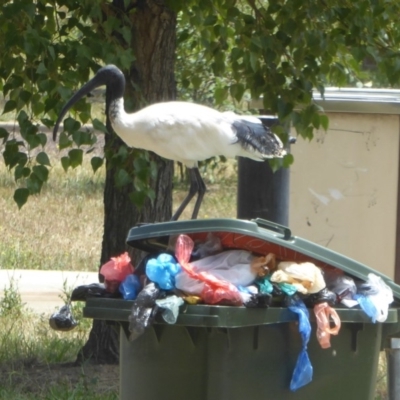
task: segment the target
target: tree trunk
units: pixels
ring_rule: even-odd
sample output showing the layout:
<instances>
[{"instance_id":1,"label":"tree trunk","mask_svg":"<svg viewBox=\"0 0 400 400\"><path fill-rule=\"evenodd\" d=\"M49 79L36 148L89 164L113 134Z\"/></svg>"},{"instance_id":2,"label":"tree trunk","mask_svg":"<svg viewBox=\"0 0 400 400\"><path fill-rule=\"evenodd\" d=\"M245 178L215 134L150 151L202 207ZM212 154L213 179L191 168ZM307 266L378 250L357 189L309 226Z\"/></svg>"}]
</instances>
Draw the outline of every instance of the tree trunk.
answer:
<instances>
[{"instance_id":1,"label":"tree trunk","mask_svg":"<svg viewBox=\"0 0 400 400\"><path fill-rule=\"evenodd\" d=\"M176 15L165 6L163 1L139 0L133 5L135 11L130 13L132 24L132 49L137 59L127 75L127 86L125 94L125 102L128 110L137 109L145 105L160 101L174 99L176 94L174 75L175 44L176 30ZM104 196L104 231L101 258L101 265L111 258L128 250L125 242L129 229L140 222L147 222L164 221L170 219L172 212L172 186L173 164L151 153L151 159L157 163L158 169L157 177L152 184L156 197L152 204L148 198L140 210L131 202L129 194L134 190L133 184L117 189L115 179L116 169L107 157L106 163L106 176ZM118 363L119 344L116 332L104 322L95 320L88 341L79 353L77 363L86 360L98 363ZM125 146L121 140L114 134L106 136L105 150L111 154L116 154L121 146ZM131 252L133 263L137 264L140 255ZM114 1L114 6L123 8L123 2Z\"/></svg>"}]
</instances>

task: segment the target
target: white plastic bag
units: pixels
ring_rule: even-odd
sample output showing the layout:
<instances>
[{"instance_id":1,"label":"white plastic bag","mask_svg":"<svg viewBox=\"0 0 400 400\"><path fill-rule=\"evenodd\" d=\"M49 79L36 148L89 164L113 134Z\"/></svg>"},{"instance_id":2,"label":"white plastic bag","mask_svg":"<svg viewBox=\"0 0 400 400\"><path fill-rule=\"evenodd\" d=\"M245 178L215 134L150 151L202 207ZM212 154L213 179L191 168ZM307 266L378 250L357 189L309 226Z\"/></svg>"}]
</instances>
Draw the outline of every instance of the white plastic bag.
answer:
<instances>
[{"instance_id":1,"label":"white plastic bag","mask_svg":"<svg viewBox=\"0 0 400 400\"><path fill-rule=\"evenodd\" d=\"M317 293L326 287L326 284L321 271L317 266L310 262L299 263L289 261L285 262L280 262L278 265L278 270L273 273L271 277L271 282L285 282L294 285L299 292L305 294L309 293L310 294Z\"/></svg>"},{"instance_id":2,"label":"white plastic bag","mask_svg":"<svg viewBox=\"0 0 400 400\"><path fill-rule=\"evenodd\" d=\"M251 263L255 257L250 252L243 250L230 250L195 261L191 263L195 271L200 272L207 272L212 275L221 280L229 282L236 286L249 286L256 279L257 273L251 267ZM175 283L177 288L189 294L200 295L204 287L204 282L191 278L186 272L182 271L175 276Z\"/></svg>"},{"instance_id":3,"label":"white plastic bag","mask_svg":"<svg viewBox=\"0 0 400 400\"><path fill-rule=\"evenodd\" d=\"M372 316L373 321L385 322L387 318L389 305L394 301L393 293L390 287L384 282L382 278L372 273L369 273L367 282L360 287L360 293L368 287L368 293L363 294L369 298L375 307L376 308L376 312L375 316Z\"/></svg>"}]
</instances>

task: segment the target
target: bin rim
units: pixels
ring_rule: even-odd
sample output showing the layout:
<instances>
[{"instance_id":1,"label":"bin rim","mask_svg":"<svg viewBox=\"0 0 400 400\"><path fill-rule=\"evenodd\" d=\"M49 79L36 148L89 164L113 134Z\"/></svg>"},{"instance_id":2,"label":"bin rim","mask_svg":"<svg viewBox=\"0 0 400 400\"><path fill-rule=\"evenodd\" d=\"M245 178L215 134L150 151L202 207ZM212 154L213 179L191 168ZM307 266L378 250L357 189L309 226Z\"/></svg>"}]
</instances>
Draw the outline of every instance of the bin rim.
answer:
<instances>
[{"instance_id":1,"label":"bin rim","mask_svg":"<svg viewBox=\"0 0 400 400\"><path fill-rule=\"evenodd\" d=\"M319 262L342 270L346 273L356 278L366 281L369 273L373 273L382 278L385 283L392 289L394 298L400 301L400 286L384 274L369 267L351 258L327 248L292 234L289 228L270 221L261 219L247 220L219 218L212 219L184 220L144 224L141 224L130 229L126 241L129 246L148 252L157 251L157 238L168 237L172 235L185 234L193 234L207 232L227 232L250 236L294 251Z\"/></svg>"}]
</instances>

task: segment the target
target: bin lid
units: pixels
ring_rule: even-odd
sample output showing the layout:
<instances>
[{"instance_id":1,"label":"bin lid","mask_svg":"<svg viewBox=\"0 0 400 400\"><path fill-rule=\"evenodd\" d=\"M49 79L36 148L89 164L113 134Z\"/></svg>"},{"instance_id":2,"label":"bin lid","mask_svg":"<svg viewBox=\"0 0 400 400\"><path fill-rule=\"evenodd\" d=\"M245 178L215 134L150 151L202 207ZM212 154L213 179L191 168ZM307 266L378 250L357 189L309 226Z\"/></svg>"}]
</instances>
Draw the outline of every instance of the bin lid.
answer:
<instances>
[{"instance_id":1,"label":"bin lid","mask_svg":"<svg viewBox=\"0 0 400 400\"><path fill-rule=\"evenodd\" d=\"M126 241L129 246L151 253L158 253L167 251L172 239L180 234L186 234L194 240L205 241L209 232L220 238L222 245L225 249L239 249L246 250L262 255L273 253L280 259L298 262L310 261L321 267L335 267L356 278L366 281L369 273L373 273L381 277L392 290L396 300L400 300L400 286L396 284L387 276L355 260L317 244L293 235L289 228L263 219L246 220L226 219L200 219L198 220L185 220L139 225L130 229Z\"/></svg>"}]
</instances>

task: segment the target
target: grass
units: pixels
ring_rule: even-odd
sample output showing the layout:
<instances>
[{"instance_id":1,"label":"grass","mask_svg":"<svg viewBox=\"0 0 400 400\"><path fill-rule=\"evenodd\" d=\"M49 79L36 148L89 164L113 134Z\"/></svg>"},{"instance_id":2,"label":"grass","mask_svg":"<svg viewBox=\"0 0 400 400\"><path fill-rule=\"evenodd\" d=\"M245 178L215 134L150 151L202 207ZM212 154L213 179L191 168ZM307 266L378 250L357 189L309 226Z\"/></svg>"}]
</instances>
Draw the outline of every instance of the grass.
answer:
<instances>
[{"instance_id":1,"label":"grass","mask_svg":"<svg viewBox=\"0 0 400 400\"><path fill-rule=\"evenodd\" d=\"M48 182L44 187L40 195L29 199L28 203L19 211L13 199L15 184L12 176L0 159L0 237L0 268L5 269L79 270L97 271L103 232L103 197L105 171L104 167L93 174L89 160L85 160L82 167L65 173L54 154L52 158L52 170ZM208 191L200 214L200 218L219 217L235 217L236 185L232 178L225 178L217 184L210 184L210 178L215 179L216 174L230 175L235 168L231 164L227 164L222 171L214 172L211 178L208 171ZM177 206L186 193L186 189L182 184L178 184L174 196L174 205ZM183 217L189 218L191 211L190 206Z\"/></svg>"}]
</instances>

